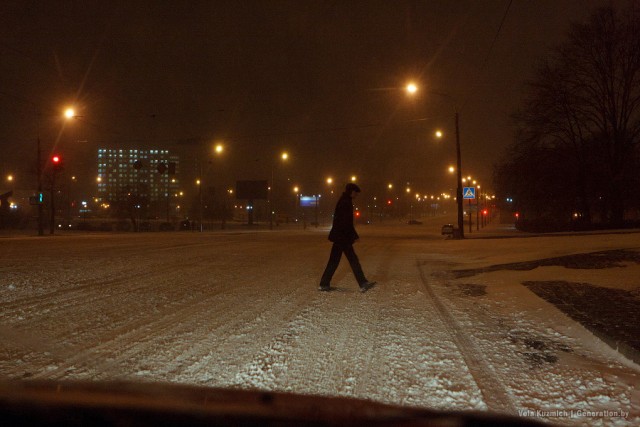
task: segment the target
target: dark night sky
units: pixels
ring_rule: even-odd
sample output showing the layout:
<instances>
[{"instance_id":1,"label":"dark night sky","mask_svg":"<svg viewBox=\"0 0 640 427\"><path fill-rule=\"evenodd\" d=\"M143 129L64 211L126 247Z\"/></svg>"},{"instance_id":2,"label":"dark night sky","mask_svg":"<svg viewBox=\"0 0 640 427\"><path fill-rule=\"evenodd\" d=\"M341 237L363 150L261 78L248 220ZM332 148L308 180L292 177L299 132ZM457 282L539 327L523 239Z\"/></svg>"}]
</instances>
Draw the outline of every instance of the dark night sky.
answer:
<instances>
[{"instance_id":1,"label":"dark night sky","mask_svg":"<svg viewBox=\"0 0 640 427\"><path fill-rule=\"evenodd\" d=\"M610 4L609 0L514 0L494 47L489 51L510 0L374 1L3 1L0 13L0 174L15 173L19 189L32 187L37 134L47 152L55 145L67 158L67 170L94 181L97 146L156 147L192 152L220 140L228 146L226 154L213 162L219 180L267 178L279 151L286 148L291 156L290 164L275 169L281 177L289 177L311 193L328 174L341 183L356 173L364 185L390 181L432 193L454 187L454 180L445 170L455 159L453 132L453 102L428 91L446 92L455 99L460 112L463 171L489 183L492 166L512 137L508 117L520 101L522 85L546 50L563 40L570 22L584 20L595 7ZM80 119L64 125L58 116L66 104L74 104ZM412 100L400 89L409 80L415 80L423 90ZM438 127L445 131L445 139L438 142L430 135ZM196 170L190 156L183 165L186 170Z\"/></svg>"}]
</instances>

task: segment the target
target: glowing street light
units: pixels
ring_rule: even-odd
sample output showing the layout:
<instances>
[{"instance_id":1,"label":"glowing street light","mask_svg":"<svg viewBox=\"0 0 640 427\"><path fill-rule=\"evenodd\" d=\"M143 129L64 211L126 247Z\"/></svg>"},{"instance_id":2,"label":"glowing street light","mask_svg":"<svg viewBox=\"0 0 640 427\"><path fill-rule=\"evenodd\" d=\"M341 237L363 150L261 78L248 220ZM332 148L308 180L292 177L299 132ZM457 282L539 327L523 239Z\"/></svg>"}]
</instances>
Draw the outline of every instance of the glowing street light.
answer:
<instances>
[{"instance_id":1,"label":"glowing street light","mask_svg":"<svg viewBox=\"0 0 640 427\"><path fill-rule=\"evenodd\" d=\"M67 119L70 119L76 117L74 109L70 107L65 110L64 115Z\"/></svg>"},{"instance_id":2,"label":"glowing street light","mask_svg":"<svg viewBox=\"0 0 640 427\"><path fill-rule=\"evenodd\" d=\"M224 150L224 146L221 144L217 144L214 149L215 153L217 154L221 154Z\"/></svg>"},{"instance_id":3,"label":"glowing street light","mask_svg":"<svg viewBox=\"0 0 640 427\"><path fill-rule=\"evenodd\" d=\"M276 164L272 163L271 170L271 183L269 189L269 197L268 201L269 207L269 227L271 231L273 228L273 218L275 214L274 186L274 182L275 176L274 177L275 169L275 165ZM280 158L283 163L289 159L289 154L285 150L280 154Z\"/></svg>"},{"instance_id":4,"label":"glowing street light","mask_svg":"<svg viewBox=\"0 0 640 427\"><path fill-rule=\"evenodd\" d=\"M435 133L435 137L439 139L443 137L443 132L440 130L436 130Z\"/></svg>"},{"instance_id":5,"label":"glowing street light","mask_svg":"<svg viewBox=\"0 0 640 427\"><path fill-rule=\"evenodd\" d=\"M448 169L449 173L453 173L455 172L455 168L454 166L450 166Z\"/></svg>"},{"instance_id":6,"label":"glowing street light","mask_svg":"<svg viewBox=\"0 0 640 427\"><path fill-rule=\"evenodd\" d=\"M456 193L457 205L458 226L459 238L464 238L464 217L462 192L461 157L460 143L459 126L459 115L456 103L453 97L448 94L444 93L429 91L430 94L432 94L447 98L452 101L454 105L455 131L456 152L457 164L457 189ZM418 87L413 83L411 83L406 86L406 92L412 96L418 91Z\"/></svg>"}]
</instances>

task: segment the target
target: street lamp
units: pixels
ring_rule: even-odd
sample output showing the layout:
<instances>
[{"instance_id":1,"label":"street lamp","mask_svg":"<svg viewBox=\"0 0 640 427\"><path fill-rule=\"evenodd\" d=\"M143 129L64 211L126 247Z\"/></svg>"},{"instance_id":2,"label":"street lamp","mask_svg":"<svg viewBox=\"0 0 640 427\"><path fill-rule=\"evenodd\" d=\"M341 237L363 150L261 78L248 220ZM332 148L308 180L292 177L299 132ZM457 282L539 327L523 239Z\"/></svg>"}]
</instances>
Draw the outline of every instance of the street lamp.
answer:
<instances>
[{"instance_id":1,"label":"street lamp","mask_svg":"<svg viewBox=\"0 0 640 427\"><path fill-rule=\"evenodd\" d=\"M204 171L202 159L200 162L200 176L196 180L196 185L198 186L199 212L200 232L204 232L203 221L204 221L203 214L203 194L202 189L203 179L206 183L205 173L209 170ZM219 143L214 146L212 151L214 155L221 155L224 151L224 144ZM205 150L205 154L209 164L212 163L207 150Z\"/></svg>"},{"instance_id":2,"label":"street lamp","mask_svg":"<svg viewBox=\"0 0 640 427\"><path fill-rule=\"evenodd\" d=\"M273 217L275 214L274 186L274 175L275 163L272 163L271 174L271 185L269 191L269 210L270 226L270 230L274 229L273 228ZM280 158L282 162L286 162L290 155L286 152L281 152Z\"/></svg>"},{"instance_id":3,"label":"street lamp","mask_svg":"<svg viewBox=\"0 0 640 427\"><path fill-rule=\"evenodd\" d=\"M429 91L430 94L432 94L447 98L453 103L454 107L455 130L456 142L457 174L457 188L456 192L457 208L457 216L459 239L464 238L464 225L463 210L462 187L462 179L461 156L459 129L459 114L456 103L454 98L448 94L444 93ZM406 90L409 95L413 95L417 92L418 88L414 83L411 83L406 86Z\"/></svg>"}]
</instances>

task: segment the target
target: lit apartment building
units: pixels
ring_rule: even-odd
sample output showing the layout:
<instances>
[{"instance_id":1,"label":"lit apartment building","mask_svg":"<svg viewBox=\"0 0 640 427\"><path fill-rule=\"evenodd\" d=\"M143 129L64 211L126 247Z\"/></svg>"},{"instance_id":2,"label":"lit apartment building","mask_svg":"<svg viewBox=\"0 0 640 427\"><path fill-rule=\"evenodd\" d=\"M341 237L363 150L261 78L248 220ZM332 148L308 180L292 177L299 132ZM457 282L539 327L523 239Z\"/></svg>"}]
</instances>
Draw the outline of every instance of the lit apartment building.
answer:
<instances>
[{"instance_id":1,"label":"lit apartment building","mask_svg":"<svg viewBox=\"0 0 640 427\"><path fill-rule=\"evenodd\" d=\"M168 204L178 191L179 185L177 174L179 170L179 156L171 155L168 150L142 149L107 149L103 148L98 150L98 196L102 202L111 203L118 201L132 200L132 196L140 202L149 205Z\"/></svg>"}]
</instances>

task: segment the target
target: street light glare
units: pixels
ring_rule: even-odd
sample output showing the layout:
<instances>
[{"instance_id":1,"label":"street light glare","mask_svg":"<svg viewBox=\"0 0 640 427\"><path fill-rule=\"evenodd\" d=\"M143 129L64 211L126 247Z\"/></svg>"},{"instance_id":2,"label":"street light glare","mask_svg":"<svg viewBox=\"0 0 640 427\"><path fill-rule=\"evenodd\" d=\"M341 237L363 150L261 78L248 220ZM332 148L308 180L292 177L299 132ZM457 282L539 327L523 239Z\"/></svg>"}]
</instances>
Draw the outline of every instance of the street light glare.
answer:
<instances>
[{"instance_id":1,"label":"street light glare","mask_svg":"<svg viewBox=\"0 0 640 427\"><path fill-rule=\"evenodd\" d=\"M418 88L414 83L408 83L406 87L406 91L410 94L414 94L417 92Z\"/></svg>"},{"instance_id":2,"label":"street light glare","mask_svg":"<svg viewBox=\"0 0 640 427\"><path fill-rule=\"evenodd\" d=\"M283 152L281 156L282 160L287 160L288 158L288 154L287 152Z\"/></svg>"},{"instance_id":3,"label":"street light glare","mask_svg":"<svg viewBox=\"0 0 640 427\"><path fill-rule=\"evenodd\" d=\"M443 134L441 130L436 130L435 133L436 138L442 138Z\"/></svg>"},{"instance_id":4,"label":"street light glare","mask_svg":"<svg viewBox=\"0 0 640 427\"><path fill-rule=\"evenodd\" d=\"M72 118L75 116L75 112L73 108L67 108L64 113L64 114L67 119L71 119Z\"/></svg>"},{"instance_id":5,"label":"street light glare","mask_svg":"<svg viewBox=\"0 0 640 427\"><path fill-rule=\"evenodd\" d=\"M455 172L455 168L454 166L450 166L448 170L449 170L450 173L454 173Z\"/></svg>"},{"instance_id":6,"label":"street light glare","mask_svg":"<svg viewBox=\"0 0 640 427\"><path fill-rule=\"evenodd\" d=\"M219 154L223 152L224 150L224 146L221 144L217 144L215 147L215 152Z\"/></svg>"}]
</instances>

